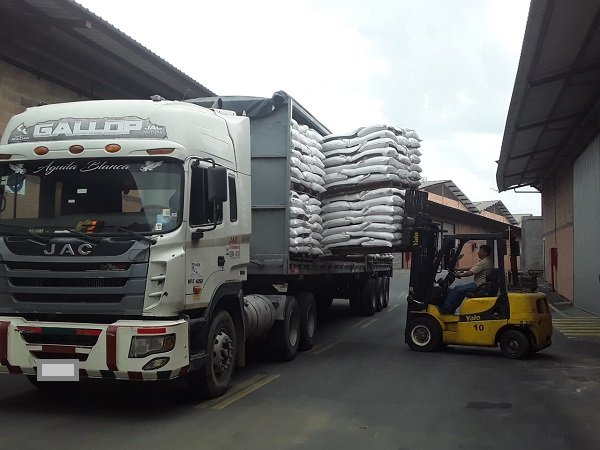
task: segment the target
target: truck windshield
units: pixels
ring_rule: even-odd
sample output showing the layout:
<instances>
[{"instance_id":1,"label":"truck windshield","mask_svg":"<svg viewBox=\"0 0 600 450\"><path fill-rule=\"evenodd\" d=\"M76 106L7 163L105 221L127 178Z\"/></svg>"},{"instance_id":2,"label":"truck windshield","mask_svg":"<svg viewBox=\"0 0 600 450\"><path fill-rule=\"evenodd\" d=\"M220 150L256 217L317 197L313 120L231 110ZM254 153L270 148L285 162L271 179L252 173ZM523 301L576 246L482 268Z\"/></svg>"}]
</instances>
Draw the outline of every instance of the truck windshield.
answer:
<instances>
[{"instance_id":1,"label":"truck windshield","mask_svg":"<svg viewBox=\"0 0 600 450\"><path fill-rule=\"evenodd\" d=\"M98 158L94 159L60 159L40 161L10 162L0 162L0 235L15 234L43 235L61 230L114 235L119 234L169 232L181 224L183 171L181 163L171 159L144 159Z\"/></svg>"}]
</instances>

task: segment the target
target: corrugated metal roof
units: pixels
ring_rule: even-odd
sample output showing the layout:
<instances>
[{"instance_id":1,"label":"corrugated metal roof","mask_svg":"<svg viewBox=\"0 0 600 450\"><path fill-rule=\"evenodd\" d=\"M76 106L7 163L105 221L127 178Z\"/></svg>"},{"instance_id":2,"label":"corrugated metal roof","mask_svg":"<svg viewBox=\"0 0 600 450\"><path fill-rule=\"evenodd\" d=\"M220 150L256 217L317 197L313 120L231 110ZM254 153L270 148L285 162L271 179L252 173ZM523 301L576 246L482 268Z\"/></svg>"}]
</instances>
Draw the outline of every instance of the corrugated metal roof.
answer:
<instances>
[{"instance_id":1,"label":"corrugated metal roof","mask_svg":"<svg viewBox=\"0 0 600 450\"><path fill-rule=\"evenodd\" d=\"M504 216L508 220L510 224L514 225L518 225L518 222L514 216L510 212L506 207L501 200L494 200L488 201L475 202L475 205L481 213L486 210L491 212L496 213L500 212L500 215Z\"/></svg>"},{"instance_id":2,"label":"corrugated metal roof","mask_svg":"<svg viewBox=\"0 0 600 450\"><path fill-rule=\"evenodd\" d=\"M179 99L215 95L214 93L107 22L72 0L3 0L0 4L0 59L55 82L90 98L146 98L157 93L168 99Z\"/></svg>"},{"instance_id":3,"label":"corrugated metal roof","mask_svg":"<svg viewBox=\"0 0 600 450\"><path fill-rule=\"evenodd\" d=\"M497 181L500 191L529 184L541 190L544 178L563 163L572 158L585 146L597 131L595 122L600 109L600 2L596 0L532 0L518 69L506 123L497 172Z\"/></svg>"}]
</instances>

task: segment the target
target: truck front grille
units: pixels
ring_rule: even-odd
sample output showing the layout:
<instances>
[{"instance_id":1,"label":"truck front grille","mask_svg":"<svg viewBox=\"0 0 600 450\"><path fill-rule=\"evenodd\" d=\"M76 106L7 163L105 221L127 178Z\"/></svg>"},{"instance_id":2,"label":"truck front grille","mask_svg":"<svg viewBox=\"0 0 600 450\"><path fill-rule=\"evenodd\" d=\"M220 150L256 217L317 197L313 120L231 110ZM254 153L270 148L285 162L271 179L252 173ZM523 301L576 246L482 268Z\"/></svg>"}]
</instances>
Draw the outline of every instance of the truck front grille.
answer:
<instances>
[{"instance_id":1,"label":"truck front grille","mask_svg":"<svg viewBox=\"0 0 600 450\"><path fill-rule=\"evenodd\" d=\"M52 303L119 303L123 297L122 295L106 294L56 294L34 293L16 293L12 295L17 302L29 302Z\"/></svg>"},{"instance_id":2,"label":"truck front grille","mask_svg":"<svg viewBox=\"0 0 600 450\"><path fill-rule=\"evenodd\" d=\"M14 277L9 279L10 283L15 286L48 287L87 287L91 288L114 287L121 287L125 285L128 279L124 278L36 278Z\"/></svg>"}]
</instances>

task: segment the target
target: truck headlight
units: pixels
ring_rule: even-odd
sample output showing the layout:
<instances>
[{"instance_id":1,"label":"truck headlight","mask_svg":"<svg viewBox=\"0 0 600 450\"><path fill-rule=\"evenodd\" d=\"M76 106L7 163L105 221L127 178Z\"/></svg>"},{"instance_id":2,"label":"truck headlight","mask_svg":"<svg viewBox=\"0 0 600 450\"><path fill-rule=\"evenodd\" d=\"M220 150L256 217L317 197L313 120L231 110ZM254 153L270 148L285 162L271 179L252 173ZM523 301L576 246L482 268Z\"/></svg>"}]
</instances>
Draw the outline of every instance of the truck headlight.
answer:
<instances>
[{"instance_id":1,"label":"truck headlight","mask_svg":"<svg viewBox=\"0 0 600 450\"><path fill-rule=\"evenodd\" d=\"M167 352L173 350L175 346L176 338L175 334L167 334L169 335L153 336L136 336L132 337L129 354L129 358L141 358L153 354Z\"/></svg>"}]
</instances>

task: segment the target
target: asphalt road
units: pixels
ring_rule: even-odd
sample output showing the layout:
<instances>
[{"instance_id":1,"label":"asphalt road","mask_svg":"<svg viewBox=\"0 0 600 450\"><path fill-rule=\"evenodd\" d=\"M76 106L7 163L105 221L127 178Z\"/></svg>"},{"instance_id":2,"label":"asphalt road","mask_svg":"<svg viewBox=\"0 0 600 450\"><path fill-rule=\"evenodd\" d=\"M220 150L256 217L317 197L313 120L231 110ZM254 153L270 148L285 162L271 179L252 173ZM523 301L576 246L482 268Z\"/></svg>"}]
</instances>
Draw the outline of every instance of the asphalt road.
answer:
<instances>
[{"instance_id":1,"label":"asphalt road","mask_svg":"<svg viewBox=\"0 0 600 450\"><path fill-rule=\"evenodd\" d=\"M288 363L272 363L259 354L253 357L247 368L236 372L232 388L224 397L208 402L197 403L187 400L179 384L157 385L123 383L100 385L96 383L75 385L58 395L41 394L20 376L0 377L0 449L281 449L290 448L317 449L597 449L600 444L600 324L592 318L555 310L561 331L555 330L554 345L524 362L504 359L496 349L450 348L440 353L412 353L403 342L407 272L399 271L393 281L390 308L369 318L351 316L345 303L335 301L330 315L320 318L317 346Z\"/></svg>"}]
</instances>

